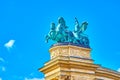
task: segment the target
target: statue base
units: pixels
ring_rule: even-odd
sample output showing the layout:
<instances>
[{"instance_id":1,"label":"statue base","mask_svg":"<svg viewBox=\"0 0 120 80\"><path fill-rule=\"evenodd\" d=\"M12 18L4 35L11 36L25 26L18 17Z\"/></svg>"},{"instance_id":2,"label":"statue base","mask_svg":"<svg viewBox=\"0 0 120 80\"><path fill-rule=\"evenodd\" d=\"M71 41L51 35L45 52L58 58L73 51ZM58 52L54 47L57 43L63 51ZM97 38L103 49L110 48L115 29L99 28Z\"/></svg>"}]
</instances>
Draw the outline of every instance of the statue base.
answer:
<instances>
[{"instance_id":1,"label":"statue base","mask_svg":"<svg viewBox=\"0 0 120 80\"><path fill-rule=\"evenodd\" d=\"M94 64L92 58L91 60L90 53L91 49L90 48L86 48L73 45L70 45L66 44L68 45L63 44L57 45L55 43L55 45L51 47L49 51L50 51L51 59L51 60L45 63L43 67L39 69L39 70L45 74L45 80L103 80L101 79L108 80L118 80L120 79L120 75L114 71L112 71L108 69L104 68L97 64Z\"/></svg>"},{"instance_id":2,"label":"statue base","mask_svg":"<svg viewBox=\"0 0 120 80\"><path fill-rule=\"evenodd\" d=\"M82 47L79 45L78 45L71 43L58 43L56 44L55 44L51 47L49 51L51 56L51 59L58 57L60 58L69 59L77 61L89 63L93 63L93 59L92 61L90 54L91 49L89 48Z\"/></svg>"},{"instance_id":3,"label":"statue base","mask_svg":"<svg viewBox=\"0 0 120 80\"><path fill-rule=\"evenodd\" d=\"M80 47L86 48L90 48L90 46L88 45L78 44L67 42L63 42L65 43L57 43L52 45L51 47L57 46L61 46L68 45Z\"/></svg>"}]
</instances>

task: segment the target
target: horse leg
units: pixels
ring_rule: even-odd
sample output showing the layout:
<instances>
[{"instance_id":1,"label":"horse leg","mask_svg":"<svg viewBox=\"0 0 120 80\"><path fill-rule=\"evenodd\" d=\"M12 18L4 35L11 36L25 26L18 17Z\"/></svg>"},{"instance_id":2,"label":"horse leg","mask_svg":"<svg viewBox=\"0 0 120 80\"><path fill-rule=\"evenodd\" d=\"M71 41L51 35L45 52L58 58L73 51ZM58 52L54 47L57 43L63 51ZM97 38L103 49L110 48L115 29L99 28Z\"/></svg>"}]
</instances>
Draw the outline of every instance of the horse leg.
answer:
<instances>
[{"instance_id":1,"label":"horse leg","mask_svg":"<svg viewBox=\"0 0 120 80\"><path fill-rule=\"evenodd\" d=\"M46 36L45 40L46 38L45 42L48 43L48 41L50 38L47 34Z\"/></svg>"}]
</instances>

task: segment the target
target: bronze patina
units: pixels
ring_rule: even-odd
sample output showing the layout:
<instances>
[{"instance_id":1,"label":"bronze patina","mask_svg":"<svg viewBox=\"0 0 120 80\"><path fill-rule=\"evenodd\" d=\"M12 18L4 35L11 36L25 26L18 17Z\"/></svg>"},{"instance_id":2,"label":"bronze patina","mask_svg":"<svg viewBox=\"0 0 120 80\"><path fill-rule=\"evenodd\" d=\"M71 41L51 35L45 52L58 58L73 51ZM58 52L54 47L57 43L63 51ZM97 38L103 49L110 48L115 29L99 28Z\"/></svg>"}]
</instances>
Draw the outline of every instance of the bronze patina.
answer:
<instances>
[{"instance_id":1,"label":"bronze patina","mask_svg":"<svg viewBox=\"0 0 120 80\"><path fill-rule=\"evenodd\" d=\"M51 23L51 27L49 32L46 36L46 42L49 42L47 41L52 40L58 43L59 44L63 43L63 44L67 43L76 45L85 47L89 47L89 40L87 35L85 34L84 33L87 28L88 23L86 22L84 22L80 25L76 17L75 20L75 29L72 31L68 30L68 25L67 27L65 21L63 17L59 17L58 19L58 23L56 27L55 23Z\"/></svg>"}]
</instances>

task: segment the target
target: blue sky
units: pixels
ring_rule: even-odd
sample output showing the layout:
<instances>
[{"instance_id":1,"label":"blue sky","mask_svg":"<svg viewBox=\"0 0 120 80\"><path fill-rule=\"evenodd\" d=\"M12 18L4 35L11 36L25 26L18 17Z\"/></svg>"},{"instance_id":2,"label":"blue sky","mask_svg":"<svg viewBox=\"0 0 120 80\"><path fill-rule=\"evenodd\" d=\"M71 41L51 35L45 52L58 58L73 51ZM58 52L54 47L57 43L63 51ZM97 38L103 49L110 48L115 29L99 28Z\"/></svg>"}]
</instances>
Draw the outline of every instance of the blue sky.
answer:
<instances>
[{"instance_id":1,"label":"blue sky","mask_svg":"<svg viewBox=\"0 0 120 80\"><path fill-rule=\"evenodd\" d=\"M89 24L87 29L85 33L89 35L90 43L90 45L92 49L91 56L92 54L92 59L94 59L96 64L101 64L102 66L110 68L114 70L118 70L120 67L120 46L119 48L120 42L120 4L119 6L120 2L119 0L1 0L0 3L0 80L42 80L43 76L43 74L37 70L39 68L43 66L45 62L47 62L50 58L49 52L48 51L52 42L51 40L48 44L46 43L45 42L45 35L49 32L50 24L51 22L55 22L57 25L57 20L59 16L63 16L65 20L68 27L69 25L69 30L73 30L74 28L74 19L76 16L80 23L84 22L82 21L87 21ZM6 46L7 42L8 43L10 44Z\"/></svg>"}]
</instances>

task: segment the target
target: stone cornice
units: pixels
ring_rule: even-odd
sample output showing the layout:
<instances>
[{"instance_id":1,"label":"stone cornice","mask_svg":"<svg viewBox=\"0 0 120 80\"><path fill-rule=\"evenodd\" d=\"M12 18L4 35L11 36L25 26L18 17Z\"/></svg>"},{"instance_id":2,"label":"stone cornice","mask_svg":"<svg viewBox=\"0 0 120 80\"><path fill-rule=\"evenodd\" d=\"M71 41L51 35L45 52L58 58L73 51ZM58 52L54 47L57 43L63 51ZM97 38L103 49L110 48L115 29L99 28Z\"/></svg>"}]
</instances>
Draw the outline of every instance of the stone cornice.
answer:
<instances>
[{"instance_id":1,"label":"stone cornice","mask_svg":"<svg viewBox=\"0 0 120 80\"><path fill-rule=\"evenodd\" d=\"M116 71L111 70L111 69L100 67L98 69L97 67L96 74L96 75L101 76L99 75L106 77L115 78L119 78L120 80L120 73Z\"/></svg>"}]
</instances>

